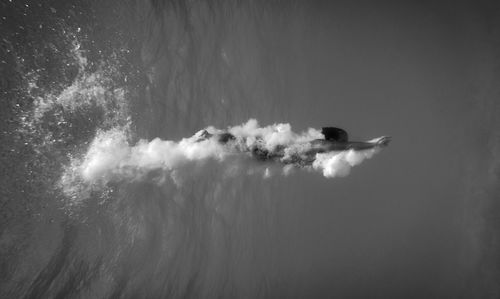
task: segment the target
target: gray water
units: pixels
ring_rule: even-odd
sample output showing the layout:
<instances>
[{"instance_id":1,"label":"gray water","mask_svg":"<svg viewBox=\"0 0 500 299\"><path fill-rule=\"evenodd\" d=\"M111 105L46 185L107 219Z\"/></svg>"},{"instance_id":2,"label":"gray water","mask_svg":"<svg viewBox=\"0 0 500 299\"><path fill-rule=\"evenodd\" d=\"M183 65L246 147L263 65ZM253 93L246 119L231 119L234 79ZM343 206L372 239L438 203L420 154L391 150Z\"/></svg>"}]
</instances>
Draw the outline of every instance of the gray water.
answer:
<instances>
[{"instance_id":1,"label":"gray water","mask_svg":"<svg viewBox=\"0 0 500 299\"><path fill-rule=\"evenodd\" d=\"M0 298L346 298L499 298L500 290L499 154L500 150L499 120L500 8L495 2L352 3L340 1L92 1L5 1L0 2L0 155ZM200 169L188 169L182 186L149 178L135 181L121 180L91 189L73 181L70 190L61 182L73 163L85 155L97 132L118 128L128 133L131 144L140 139L180 140L209 125L222 128L243 123L253 117L263 125L288 122L298 131L332 125L348 130L352 139L364 140L382 135L393 135L393 143L376 157L355 168L348 177L328 179L314 172L297 171L288 176L225 175L230 164L212 161Z\"/></svg>"}]
</instances>

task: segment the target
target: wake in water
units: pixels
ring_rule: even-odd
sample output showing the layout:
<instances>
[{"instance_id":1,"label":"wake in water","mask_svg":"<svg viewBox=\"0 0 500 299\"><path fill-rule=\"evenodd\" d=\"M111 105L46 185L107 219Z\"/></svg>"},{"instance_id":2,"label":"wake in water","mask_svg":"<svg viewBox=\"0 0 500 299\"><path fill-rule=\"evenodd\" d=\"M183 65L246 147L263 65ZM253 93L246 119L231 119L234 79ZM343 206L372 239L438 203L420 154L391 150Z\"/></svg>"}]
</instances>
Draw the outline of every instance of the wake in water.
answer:
<instances>
[{"instance_id":1,"label":"wake in water","mask_svg":"<svg viewBox=\"0 0 500 299\"><path fill-rule=\"evenodd\" d=\"M286 175L294 168L299 168L320 171L327 178L347 176L352 167L371 157L390 142L388 137L381 137L365 142L335 142L326 140L323 132L311 128L307 131L299 134L292 132L290 124L276 124L260 128L256 119L251 119L240 126L231 127L224 131L211 127L201 130L191 137L178 141L162 140L158 138L151 141L141 140L134 145L130 145L127 139L126 130L115 129L98 133L83 159L73 161L63 178L63 184L67 186L76 178L80 181L90 184L127 180L138 180L152 173L159 174L162 180L169 176L176 184L180 184L179 174L185 168L201 166L208 160L222 162L230 160L232 164L245 164L249 169L275 162L283 164L282 173ZM265 177L269 176L269 168L263 167Z\"/></svg>"}]
</instances>

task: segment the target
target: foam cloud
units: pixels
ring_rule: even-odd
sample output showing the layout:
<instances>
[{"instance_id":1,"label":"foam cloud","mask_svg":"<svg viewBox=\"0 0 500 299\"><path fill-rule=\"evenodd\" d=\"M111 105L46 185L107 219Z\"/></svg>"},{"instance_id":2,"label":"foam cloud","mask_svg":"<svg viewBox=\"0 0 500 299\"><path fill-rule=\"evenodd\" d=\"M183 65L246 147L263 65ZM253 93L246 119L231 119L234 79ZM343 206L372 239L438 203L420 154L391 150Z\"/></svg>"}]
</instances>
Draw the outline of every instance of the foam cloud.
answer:
<instances>
[{"instance_id":1,"label":"foam cloud","mask_svg":"<svg viewBox=\"0 0 500 299\"><path fill-rule=\"evenodd\" d=\"M317 153L315 159L312 165L313 168L322 172L324 176L328 178L339 177L344 177L348 175L352 167L360 164L366 159L370 158L381 149L376 148L372 149L358 151L352 150L338 152L324 153Z\"/></svg>"}]
</instances>

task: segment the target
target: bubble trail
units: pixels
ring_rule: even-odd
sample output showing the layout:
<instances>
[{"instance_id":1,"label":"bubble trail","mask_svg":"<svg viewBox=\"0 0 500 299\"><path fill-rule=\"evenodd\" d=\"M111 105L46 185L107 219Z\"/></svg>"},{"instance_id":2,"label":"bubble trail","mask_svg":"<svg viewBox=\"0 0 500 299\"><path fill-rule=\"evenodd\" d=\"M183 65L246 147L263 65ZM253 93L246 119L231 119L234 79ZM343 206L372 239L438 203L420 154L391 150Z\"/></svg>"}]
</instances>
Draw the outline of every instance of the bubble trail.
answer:
<instances>
[{"instance_id":1,"label":"bubble trail","mask_svg":"<svg viewBox=\"0 0 500 299\"><path fill-rule=\"evenodd\" d=\"M134 145L129 144L125 130L115 129L99 132L91 144L85 156L80 161L75 161L70 168L73 177L78 177L85 182L90 183L141 179L151 173L159 170L161 174L169 176L178 183L176 176L183 168L202 167L205 161L212 160L220 162L232 161L229 163L244 164L249 168L278 162L283 165L282 173L286 175L294 168L298 168L318 171L328 178L347 176L352 167L358 165L378 152L388 143L387 137L382 137L365 142L346 143L326 141L324 136L319 130L311 128L299 134L292 131L290 124L276 124L260 127L256 119L250 119L246 123L223 130L210 127L201 130L191 137L177 141L163 140L156 138L151 141L141 140ZM264 168L263 177L270 177L269 168Z\"/></svg>"}]
</instances>

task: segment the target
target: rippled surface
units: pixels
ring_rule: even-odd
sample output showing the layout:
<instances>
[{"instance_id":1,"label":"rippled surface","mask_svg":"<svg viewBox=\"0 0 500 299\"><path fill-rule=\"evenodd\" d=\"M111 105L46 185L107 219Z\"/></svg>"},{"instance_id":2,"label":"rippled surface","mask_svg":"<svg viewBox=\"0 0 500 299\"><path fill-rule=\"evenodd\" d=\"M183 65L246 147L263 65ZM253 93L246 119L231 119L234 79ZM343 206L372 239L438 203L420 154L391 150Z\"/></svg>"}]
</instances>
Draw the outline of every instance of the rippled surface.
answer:
<instances>
[{"instance_id":1,"label":"rippled surface","mask_svg":"<svg viewBox=\"0 0 500 299\"><path fill-rule=\"evenodd\" d=\"M1 1L0 5L0 130L1 171L0 214L0 298L146 298L367 297L476 297L495 298L499 296L498 214L498 109L498 8L496 4L458 5L452 10L446 5L378 5L341 3L261 1L250 2L138 1ZM98 134L115 130L123 133L131 145L142 139L180 140L209 125L222 128L243 123L253 117L265 125L287 121L298 131L329 125L344 127L354 139L364 140L385 134L394 136L394 144L347 177L329 180L313 172L295 172L288 176L263 176L239 171L234 164L210 161L202 167L188 166L181 171L181 181L161 180L161 173L151 172L137 180L117 180L93 187L73 179L69 192L62 184L75 162L85 157Z\"/></svg>"}]
</instances>

